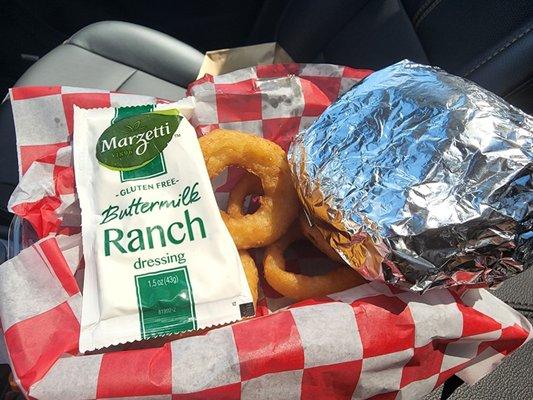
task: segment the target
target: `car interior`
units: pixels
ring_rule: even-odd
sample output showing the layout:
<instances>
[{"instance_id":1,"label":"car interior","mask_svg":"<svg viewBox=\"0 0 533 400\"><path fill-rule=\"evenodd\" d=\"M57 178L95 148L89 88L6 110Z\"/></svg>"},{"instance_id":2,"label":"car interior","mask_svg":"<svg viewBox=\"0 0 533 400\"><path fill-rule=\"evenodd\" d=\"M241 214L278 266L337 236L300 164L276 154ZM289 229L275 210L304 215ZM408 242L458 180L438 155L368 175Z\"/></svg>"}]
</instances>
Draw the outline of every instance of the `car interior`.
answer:
<instances>
[{"instance_id":1,"label":"car interior","mask_svg":"<svg viewBox=\"0 0 533 400\"><path fill-rule=\"evenodd\" d=\"M156 3L144 1L62 0L5 0L0 3L0 89L5 96L9 88L18 86L55 85L102 89L119 92L155 96L162 99L177 100L185 96L188 84L195 80L206 51L277 41L296 62L322 62L376 70L404 59L437 66L453 74L466 78L495 93L526 113L533 114L533 2L529 0L273 0L179 1L162 0ZM531 342L505 361L490 375L472 387L466 387L458 377L447 381L443 387L429 395L426 399L533 399L532 364L533 346ZM0 172L0 263L6 260L8 233L12 217L6 204L18 181L17 151L10 103L7 95L0 106L0 142L2 166ZM495 295L533 321L533 271L529 270L507 281L494 291ZM18 398L9 390L7 365L0 365L0 398Z\"/></svg>"}]
</instances>

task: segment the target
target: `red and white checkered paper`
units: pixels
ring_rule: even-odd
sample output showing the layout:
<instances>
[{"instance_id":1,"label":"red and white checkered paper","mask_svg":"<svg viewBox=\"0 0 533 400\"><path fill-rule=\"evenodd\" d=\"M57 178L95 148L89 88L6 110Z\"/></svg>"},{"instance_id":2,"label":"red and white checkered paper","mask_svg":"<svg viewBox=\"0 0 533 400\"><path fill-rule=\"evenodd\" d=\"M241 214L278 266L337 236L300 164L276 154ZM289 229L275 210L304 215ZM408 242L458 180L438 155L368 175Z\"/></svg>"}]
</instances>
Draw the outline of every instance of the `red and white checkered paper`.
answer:
<instances>
[{"instance_id":1,"label":"red and white checkered paper","mask_svg":"<svg viewBox=\"0 0 533 400\"><path fill-rule=\"evenodd\" d=\"M80 235L61 235L43 239L0 267L0 315L11 362L18 382L30 397L40 399L96 399L119 398L180 399L364 399L415 399L429 392L455 373L468 382L474 382L488 372L507 355L525 342L531 328L525 318L484 290L472 288L461 297L446 289L430 291L422 295L398 291L382 283L374 282L327 297L305 301L278 312L213 330L203 335L179 339L156 347L88 355L77 355L81 307L81 294L75 275L81 259Z\"/></svg>"},{"instance_id":2,"label":"red and white checkered paper","mask_svg":"<svg viewBox=\"0 0 533 400\"><path fill-rule=\"evenodd\" d=\"M155 347L90 355L78 355L79 318L81 310L80 261L79 211L76 201L69 141L72 130L72 104L87 107L121 106L157 102L154 98L61 87L15 88L11 93L18 141L21 181L12 198L11 205L14 212L30 221L40 237L51 234L0 267L0 316L11 361L17 381L29 397L41 399L90 399L123 398L178 399L295 399L300 398L371 399L420 398L455 373L471 384L484 376L507 355L522 345L530 337L531 327L525 318L484 290L472 289L460 294L447 290L434 290L421 295L403 291L375 282L323 298L307 300L270 314L270 310L289 303L264 286L267 299L262 301L258 317L197 336L162 343ZM290 64L253 67L217 77L208 76L190 85L189 91L196 103L191 121L201 136L216 127L244 130L271 139L286 149L296 131L307 127L336 97L370 72L329 65ZM217 181L217 191L222 204L238 177L238 172L230 170ZM295 262L304 268L320 261L315 251L298 249Z\"/></svg>"},{"instance_id":3,"label":"red and white checkered paper","mask_svg":"<svg viewBox=\"0 0 533 400\"><path fill-rule=\"evenodd\" d=\"M83 108L112 107L155 103L162 100L151 97L108 92L99 90L55 86L57 87L26 87L14 88L10 91L17 138L20 183L10 200L9 207L12 212L29 221L40 238L58 232L70 234L79 232L80 213L75 190L70 141L73 129L73 105ZM191 84L189 92L197 102L191 121L200 136L216 128L236 129L257 134L274 141L286 150L296 132L309 126L331 102L364 77L368 75L370 71L325 64L277 64L244 69L232 73L214 77L208 76ZM241 174L237 169L231 169L216 180L218 201L223 205L227 198L227 194Z\"/></svg>"},{"instance_id":4,"label":"red and white checkered paper","mask_svg":"<svg viewBox=\"0 0 533 400\"><path fill-rule=\"evenodd\" d=\"M16 132L20 182L10 199L9 208L15 214L29 221L39 237L44 237L50 234L60 233L72 234L80 231L81 217L75 189L74 174L70 141L73 130L73 105L84 108L112 107L151 104L165 101L153 97L115 93L99 90L55 86L53 87L20 87L11 89L10 93Z\"/></svg>"}]
</instances>

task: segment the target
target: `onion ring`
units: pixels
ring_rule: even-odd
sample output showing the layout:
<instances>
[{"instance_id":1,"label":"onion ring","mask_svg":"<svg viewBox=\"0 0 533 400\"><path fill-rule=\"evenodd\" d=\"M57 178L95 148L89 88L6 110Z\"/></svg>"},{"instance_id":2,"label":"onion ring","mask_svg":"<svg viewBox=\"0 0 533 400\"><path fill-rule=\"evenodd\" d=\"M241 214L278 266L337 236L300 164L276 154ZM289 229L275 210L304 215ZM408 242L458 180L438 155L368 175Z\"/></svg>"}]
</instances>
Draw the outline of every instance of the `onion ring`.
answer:
<instances>
[{"instance_id":1,"label":"onion ring","mask_svg":"<svg viewBox=\"0 0 533 400\"><path fill-rule=\"evenodd\" d=\"M366 281L354 270L344 265L324 275L314 276L308 276L289 272L285 270L285 264L284 251L290 244L303 237L300 231L296 225L288 231L281 239L266 248L263 264L264 266L264 275L266 280L270 285L274 289L284 296L297 300L301 300L312 297L318 297L345 290L363 283Z\"/></svg>"},{"instance_id":2,"label":"onion ring","mask_svg":"<svg viewBox=\"0 0 533 400\"><path fill-rule=\"evenodd\" d=\"M237 183L230 193L228 199L227 210L227 214L233 217L241 217L245 215L243 211L244 201L247 196L253 194L262 194L263 192L260 179L256 176L250 173L246 173Z\"/></svg>"},{"instance_id":3,"label":"onion ring","mask_svg":"<svg viewBox=\"0 0 533 400\"><path fill-rule=\"evenodd\" d=\"M243 168L259 177L264 191L259 209L255 213L237 217L231 216L221 210L222 217L238 249L245 249L265 246L274 242L283 235L297 216L299 205L297 197L291 178L285 152L274 142L249 134L230 130L217 129L199 139L210 179L216 176L229 166L233 165Z\"/></svg>"},{"instance_id":4,"label":"onion ring","mask_svg":"<svg viewBox=\"0 0 533 400\"><path fill-rule=\"evenodd\" d=\"M342 258L329 244L315 225L311 226L308 222L306 217L304 213L301 213L299 219L299 224L303 235L317 248L324 254L337 263L341 263L345 264L345 262Z\"/></svg>"},{"instance_id":5,"label":"onion ring","mask_svg":"<svg viewBox=\"0 0 533 400\"><path fill-rule=\"evenodd\" d=\"M258 295L258 290L259 280L258 271L255 263L253 259L250 255L246 250L239 250L239 254L250 290L252 295L254 306L255 307L257 303Z\"/></svg>"}]
</instances>

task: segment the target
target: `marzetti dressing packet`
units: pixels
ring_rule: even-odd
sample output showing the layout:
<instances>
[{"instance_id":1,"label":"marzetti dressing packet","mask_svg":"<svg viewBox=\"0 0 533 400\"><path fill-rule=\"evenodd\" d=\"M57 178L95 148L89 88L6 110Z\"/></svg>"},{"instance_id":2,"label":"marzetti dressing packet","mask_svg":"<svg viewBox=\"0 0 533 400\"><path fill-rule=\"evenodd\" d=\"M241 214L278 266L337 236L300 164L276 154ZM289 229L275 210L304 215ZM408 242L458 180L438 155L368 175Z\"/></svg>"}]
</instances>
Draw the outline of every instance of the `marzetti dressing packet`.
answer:
<instances>
[{"instance_id":1,"label":"marzetti dressing packet","mask_svg":"<svg viewBox=\"0 0 533 400\"><path fill-rule=\"evenodd\" d=\"M74 161L77 189L82 212L82 230L85 267L81 329L79 347L82 352L127 342L227 323L255 314L252 299L236 247L221 218L194 129L173 104L117 108L89 109L74 108Z\"/></svg>"}]
</instances>

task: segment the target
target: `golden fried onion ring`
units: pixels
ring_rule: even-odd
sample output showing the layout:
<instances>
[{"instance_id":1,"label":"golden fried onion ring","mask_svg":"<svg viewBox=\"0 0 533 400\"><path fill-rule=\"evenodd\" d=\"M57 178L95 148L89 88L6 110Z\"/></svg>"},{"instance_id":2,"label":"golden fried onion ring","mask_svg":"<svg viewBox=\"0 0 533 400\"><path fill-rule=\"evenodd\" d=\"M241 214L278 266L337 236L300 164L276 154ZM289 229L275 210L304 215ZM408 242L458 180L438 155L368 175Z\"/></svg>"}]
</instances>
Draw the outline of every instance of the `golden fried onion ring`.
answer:
<instances>
[{"instance_id":1,"label":"golden fried onion ring","mask_svg":"<svg viewBox=\"0 0 533 400\"><path fill-rule=\"evenodd\" d=\"M308 276L289 272L285 270L285 263L284 252L289 245L302 237L301 231L294 226L279 240L266 248L263 265L264 265L264 276L270 286L284 296L297 300L301 300L312 297L318 297L345 290L363 283L366 281L354 270L344 265L324 275L314 276Z\"/></svg>"},{"instance_id":2,"label":"golden fried onion ring","mask_svg":"<svg viewBox=\"0 0 533 400\"><path fill-rule=\"evenodd\" d=\"M221 210L222 217L238 249L245 249L265 246L274 242L282 236L297 216L299 204L292 182L285 152L276 144L270 141L250 134L229 130L217 129L199 139L210 179L216 176L229 166L233 165L243 168L259 177L264 191L259 209L255 213L237 217L231 216Z\"/></svg>"},{"instance_id":3,"label":"golden fried onion ring","mask_svg":"<svg viewBox=\"0 0 533 400\"><path fill-rule=\"evenodd\" d=\"M253 194L262 194L263 192L260 179L256 176L250 173L246 173L237 183L230 193L228 199L227 210L227 214L233 217L241 217L246 214L243 211L244 200L247 196Z\"/></svg>"},{"instance_id":4,"label":"golden fried onion ring","mask_svg":"<svg viewBox=\"0 0 533 400\"><path fill-rule=\"evenodd\" d=\"M231 216L237 217L245 215L243 211L244 201L248 195L255 194L262 194L262 189L261 182L257 176L249 173L245 173L232 190L229 195L227 209L227 213ZM341 256L332 248L315 225L310 225L304 213L302 211L299 216L299 223L301 231L306 238L318 249L332 260L338 263L345 263Z\"/></svg>"},{"instance_id":5,"label":"golden fried onion ring","mask_svg":"<svg viewBox=\"0 0 533 400\"><path fill-rule=\"evenodd\" d=\"M250 290L252 295L254 306L255 307L257 303L258 295L258 290L259 280L258 271L255 263L253 259L250 255L246 250L239 250L239 254Z\"/></svg>"}]
</instances>

